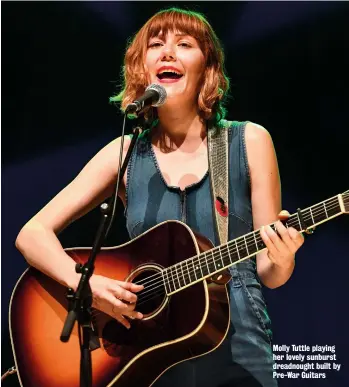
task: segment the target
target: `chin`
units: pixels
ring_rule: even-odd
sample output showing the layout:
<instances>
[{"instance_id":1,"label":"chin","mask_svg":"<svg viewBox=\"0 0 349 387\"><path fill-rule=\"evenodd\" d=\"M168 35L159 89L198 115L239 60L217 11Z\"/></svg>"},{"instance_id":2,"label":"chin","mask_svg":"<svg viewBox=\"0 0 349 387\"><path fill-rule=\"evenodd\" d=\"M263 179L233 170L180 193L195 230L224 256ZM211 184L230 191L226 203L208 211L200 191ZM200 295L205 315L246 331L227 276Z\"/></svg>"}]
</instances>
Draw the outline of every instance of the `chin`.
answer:
<instances>
[{"instance_id":1,"label":"chin","mask_svg":"<svg viewBox=\"0 0 349 387\"><path fill-rule=\"evenodd\" d=\"M187 94L186 91L185 85L181 85L177 83L173 84L160 83L166 90L168 99L169 98L173 98L185 95Z\"/></svg>"}]
</instances>

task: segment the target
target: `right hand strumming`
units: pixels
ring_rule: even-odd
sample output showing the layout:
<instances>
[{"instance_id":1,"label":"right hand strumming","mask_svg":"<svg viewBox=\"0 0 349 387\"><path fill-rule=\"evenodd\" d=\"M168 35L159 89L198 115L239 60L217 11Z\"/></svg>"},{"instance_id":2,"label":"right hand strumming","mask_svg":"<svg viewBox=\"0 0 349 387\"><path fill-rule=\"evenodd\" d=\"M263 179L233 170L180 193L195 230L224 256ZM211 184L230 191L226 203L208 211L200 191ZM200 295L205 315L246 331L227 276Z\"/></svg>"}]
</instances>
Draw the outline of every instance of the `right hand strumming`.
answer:
<instances>
[{"instance_id":1,"label":"right hand strumming","mask_svg":"<svg viewBox=\"0 0 349 387\"><path fill-rule=\"evenodd\" d=\"M93 298L92 306L97 309L113 317L114 318L127 328L130 328L130 323L125 316L134 319L142 319L143 317L142 313L134 311L137 300L137 296L133 293L140 291L144 288L142 285L137 285L130 282L119 281L99 275L93 275L90 280L90 285Z\"/></svg>"}]
</instances>

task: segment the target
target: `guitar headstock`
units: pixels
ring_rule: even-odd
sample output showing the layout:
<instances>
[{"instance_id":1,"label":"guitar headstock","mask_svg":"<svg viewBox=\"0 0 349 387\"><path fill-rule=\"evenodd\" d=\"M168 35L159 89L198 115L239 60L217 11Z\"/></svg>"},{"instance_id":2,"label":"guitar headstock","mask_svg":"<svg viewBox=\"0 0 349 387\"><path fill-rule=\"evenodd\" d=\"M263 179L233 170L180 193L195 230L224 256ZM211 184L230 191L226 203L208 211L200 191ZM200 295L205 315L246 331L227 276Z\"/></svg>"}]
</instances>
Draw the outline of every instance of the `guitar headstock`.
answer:
<instances>
[{"instance_id":1,"label":"guitar headstock","mask_svg":"<svg viewBox=\"0 0 349 387\"><path fill-rule=\"evenodd\" d=\"M345 213L349 213L349 190L346 191L341 194L342 199L345 212Z\"/></svg>"}]
</instances>

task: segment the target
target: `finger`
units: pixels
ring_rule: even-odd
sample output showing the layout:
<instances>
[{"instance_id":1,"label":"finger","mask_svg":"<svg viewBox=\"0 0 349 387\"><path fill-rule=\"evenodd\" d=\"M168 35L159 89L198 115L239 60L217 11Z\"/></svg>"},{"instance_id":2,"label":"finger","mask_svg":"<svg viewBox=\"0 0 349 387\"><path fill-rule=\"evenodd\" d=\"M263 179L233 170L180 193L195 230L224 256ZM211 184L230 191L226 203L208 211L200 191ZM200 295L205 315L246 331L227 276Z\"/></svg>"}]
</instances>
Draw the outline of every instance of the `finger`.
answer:
<instances>
[{"instance_id":1,"label":"finger","mask_svg":"<svg viewBox=\"0 0 349 387\"><path fill-rule=\"evenodd\" d=\"M106 313L110 314L110 309L114 306L120 309L121 311L127 309L128 305L124 303L120 300L115 297L111 292L105 290L99 294L93 294L93 306L97 309L101 310Z\"/></svg>"},{"instance_id":2,"label":"finger","mask_svg":"<svg viewBox=\"0 0 349 387\"><path fill-rule=\"evenodd\" d=\"M282 210L278 215L278 217L284 219L290 217L290 213L286 210Z\"/></svg>"},{"instance_id":3,"label":"finger","mask_svg":"<svg viewBox=\"0 0 349 387\"><path fill-rule=\"evenodd\" d=\"M142 313L137 311L133 311L135 310L128 312L126 313L124 313L122 314L132 319L142 319L144 317Z\"/></svg>"},{"instance_id":4,"label":"finger","mask_svg":"<svg viewBox=\"0 0 349 387\"><path fill-rule=\"evenodd\" d=\"M107 308L109 309L107 313L114 317L118 314L121 314L128 310L128 304L126 304L112 295L113 294L105 292L107 293L105 294L104 295L104 301L109 304ZM109 313L110 309L112 313Z\"/></svg>"},{"instance_id":5,"label":"finger","mask_svg":"<svg viewBox=\"0 0 349 387\"><path fill-rule=\"evenodd\" d=\"M299 248L304 242L304 236L295 229L296 228L290 227L288 230L291 238L298 247Z\"/></svg>"},{"instance_id":6,"label":"finger","mask_svg":"<svg viewBox=\"0 0 349 387\"><path fill-rule=\"evenodd\" d=\"M269 253L273 255L277 255L278 253L278 251L274 245L272 241L267 233L265 229L265 226L262 226L260 230L260 234L263 240L263 241L267 248Z\"/></svg>"},{"instance_id":7,"label":"finger","mask_svg":"<svg viewBox=\"0 0 349 387\"><path fill-rule=\"evenodd\" d=\"M280 221L278 221L275 223L277 231L280 236L282 240L289 250L290 251L293 253L295 253L297 249L297 244L296 246L295 240L292 239L288 230Z\"/></svg>"},{"instance_id":8,"label":"finger","mask_svg":"<svg viewBox=\"0 0 349 387\"><path fill-rule=\"evenodd\" d=\"M264 227L264 229L267 235L271 241L273 245L275 250L271 251L271 253L283 252L285 248L285 247L282 240L281 239L273 229L268 225Z\"/></svg>"},{"instance_id":9,"label":"finger","mask_svg":"<svg viewBox=\"0 0 349 387\"><path fill-rule=\"evenodd\" d=\"M110 289L111 291L115 296L116 298L121 299L128 302L132 303L136 303L137 299L137 296L133 293L125 289L117 284L113 284L116 286L112 286Z\"/></svg>"},{"instance_id":10,"label":"finger","mask_svg":"<svg viewBox=\"0 0 349 387\"><path fill-rule=\"evenodd\" d=\"M135 304L126 304L126 308L122 311L122 314L133 319L141 319L144 317L142 313L135 310Z\"/></svg>"},{"instance_id":11,"label":"finger","mask_svg":"<svg viewBox=\"0 0 349 387\"><path fill-rule=\"evenodd\" d=\"M143 289L144 289L144 287L143 285L139 285L131 282L122 281L118 281L118 284L123 287L123 288L132 292L137 292Z\"/></svg>"},{"instance_id":12,"label":"finger","mask_svg":"<svg viewBox=\"0 0 349 387\"><path fill-rule=\"evenodd\" d=\"M126 328L129 329L131 328L131 324L130 323L124 316L120 315L115 315L114 318L119 322Z\"/></svg>"},{"instance_id":13,"label":"finger","mask_svg":"<svg viewBox=\"0 0 349 387\"><path fill-rule=\"evenodd\" d=\"M103 299L99 299L98 307L100 307L98 309L109 315L118 321L127 328L131 328L129 322L120 314L122 313L127 309L127 305L118 300L110 294L106 292L103 296Z\"/></svg>"}]
</instances>

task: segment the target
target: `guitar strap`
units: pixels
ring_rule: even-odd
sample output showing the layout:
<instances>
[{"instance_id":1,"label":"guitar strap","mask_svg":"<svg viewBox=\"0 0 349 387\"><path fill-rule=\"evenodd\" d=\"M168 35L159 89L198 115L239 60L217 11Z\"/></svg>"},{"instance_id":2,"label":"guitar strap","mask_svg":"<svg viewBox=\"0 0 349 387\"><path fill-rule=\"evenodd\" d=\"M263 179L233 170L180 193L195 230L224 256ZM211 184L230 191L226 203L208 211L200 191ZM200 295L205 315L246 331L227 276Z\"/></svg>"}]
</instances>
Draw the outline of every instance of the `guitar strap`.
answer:
<instances>
[{"instance_id":1,"label":"guitar strap","mask_svg":"<svg viewBox=\"0 0 349 387\"><path fill-rule=\"evenodd\" d=\"M212 127L208 129L208 156L211 190L213 202L213 210L220 244L225 244L228 240L228 230L229 210L228 199L229 177L229 142L228 138L229 134L229 129L232 123L232 122L221 120L224 122L218 127Z\"/></svg>"}]
</instances>

